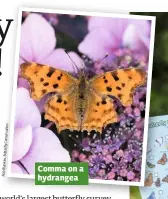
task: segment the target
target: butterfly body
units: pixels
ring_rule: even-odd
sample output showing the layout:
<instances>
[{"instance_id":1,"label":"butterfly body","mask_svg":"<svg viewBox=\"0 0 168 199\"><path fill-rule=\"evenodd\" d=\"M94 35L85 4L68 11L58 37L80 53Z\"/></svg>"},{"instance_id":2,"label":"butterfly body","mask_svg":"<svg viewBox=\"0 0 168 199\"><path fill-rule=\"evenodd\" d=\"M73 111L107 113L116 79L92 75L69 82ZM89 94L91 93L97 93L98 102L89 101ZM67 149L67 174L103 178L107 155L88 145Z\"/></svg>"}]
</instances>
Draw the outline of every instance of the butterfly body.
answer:
<instances>
[{"instance_id":1,"label":"butterfly body","mask_svg":"<svg viewBox=\"0 0 168 199\"><path fill-rule=\"evenodd\" d=\"M30 84L30 89L31 97L38 102L45 94L54 93L48 100L45 105L45 118L55 123L59 132L65 129L83 131L85 130L89 132L93 130L101 133L103 128L111 123L118 122L118 116L116 112L113 100L110 96L117 98L125 106L131 105L133 101L133 93L137 87L146 84L146 73L140 69L137 68L121 69L104 73L96 76L88 80L83 69L79 73L78 79L63 70L55 69L46 65L42 65L35 63L25 63L21 65L21 76L26 79L27 79Z\"/></svg>"},{"instance_id":2,"label":"butterfly body","mask_svg":"<svg viewBox=\"0 0 168 199\"><path fill-rule=\"evenodd\" d=\"M81 70L79 77L77 92L77 110L78 116L80 119L80 125L81 127L82 123L87 107L87 100L89 89L89 84L87 80L84 72L82 71Z\"/></svg>"}]
</instances>

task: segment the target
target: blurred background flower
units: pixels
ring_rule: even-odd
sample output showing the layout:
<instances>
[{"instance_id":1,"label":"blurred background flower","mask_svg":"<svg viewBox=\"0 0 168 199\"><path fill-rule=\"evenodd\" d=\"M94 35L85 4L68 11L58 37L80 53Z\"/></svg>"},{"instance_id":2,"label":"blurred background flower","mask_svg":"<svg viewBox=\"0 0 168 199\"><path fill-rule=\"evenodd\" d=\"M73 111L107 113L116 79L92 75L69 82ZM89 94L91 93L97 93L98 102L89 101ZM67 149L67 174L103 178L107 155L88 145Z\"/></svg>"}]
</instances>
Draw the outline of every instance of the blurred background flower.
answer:
<instances>
[{"instance_id":1,"label":"blurred background flower","mask_svg":"<svg viewBox=\"0 0 168 199\"><path fill-rule=\"evenodd\" d=\"M103 55L109 54L108 58L104 61L107 61L109 65L115 57L116 52L120 49L127 48L135 52L139 52L142 54L146 54L147 58L148 56L149 45L150 37L150 24L147 20L137 19L131 19L103 17L91 17L89 20L88 24L88 28L89 32L85 37L83 41L79 44L79 51L86 55L95 61L102 59Z\"/></svg>"},{"instance_id":2,"label":"blurred background flower","mask_svg":"<svg viewBox=\"0 0 168 199\"><path fill-rule=\"evenodd\" d=\"M69 154L62 146L58 138L51 131L46 128L40 127L41 123L41 116L39 111L34 101L30 98L29 93L26 89L20 87L17 91L15 123L15 126L13 142L12 168L12 173L21 173L34 174L34 168L35 162L69 162L70 158Z\"/></svg>"},{"instance_id":3,"label":"blurred background flower","mask_svg":"<svg viewBox=\"0 0 168 199\"><path fill-rule=\"evenodd\" d=\"M147 72L148 66L150 31L150 22L138 19L136 20L99 17L86 17L86 16L43 13L23 13L21 35L20 58L20 63L27 61L50 65L56 68L60 68L69 72L75 75L72 63L63 50L66 49L79 68L85 63L85 71L88 78L98 74L120 68L139 67ZM141 177L141 165L144 123L146 96L146 86L138 88L134 94L133 105L124 108L118 100L114 99L115 107L120 119L119 123L110 124L103 130L102 135L94 131L90 133L65 130L58 134L56 126L48 121L44 119L43 107L47 97L42 99L38 104L31 99L28 94L29 85L26 81L19 77L18 82L18 90L23 89L26 96L33 104L31 108L38 118L35 129L30 120L30 122L23 126L15 129L15 134L21 135L18 140L14 138L14 142L20 143L20 140L25 139L24 149L14 143L13 166L13 170L25 172L24 166L28 173L33 173L33 165L35 161L40 161L42 157L37 155L37 148L43 143L43 139L46 139L51 146L46 145L42 150L45 155L43 160L59 161L59 154L58 159L54 156L58 153L63 154L63 161L70 161L69 153L72 161L79 162L88 162L89 166L89 176L93 179L97 179L127 181L140 181ZM21 104L17 106L22 106L23 97L17 99ZM106 54L110 55L100 63L99 62ZM17 158L17 150L21 153ZM25 138L25 134L30 135ZM46 134L50 138L45 138ZM21 124L25 121L22 119ZM16 122L18 121L16 116Z\"/></svg>"}]
</instances>

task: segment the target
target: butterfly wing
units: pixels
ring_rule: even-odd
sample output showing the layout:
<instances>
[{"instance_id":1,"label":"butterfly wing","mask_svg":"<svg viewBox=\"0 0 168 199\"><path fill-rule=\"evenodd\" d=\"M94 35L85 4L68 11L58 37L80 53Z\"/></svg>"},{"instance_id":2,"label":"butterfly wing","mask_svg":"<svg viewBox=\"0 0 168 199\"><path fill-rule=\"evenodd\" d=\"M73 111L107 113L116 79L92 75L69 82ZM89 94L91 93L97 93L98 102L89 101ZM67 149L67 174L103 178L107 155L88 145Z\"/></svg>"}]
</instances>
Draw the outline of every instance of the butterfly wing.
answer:
<instances>
[{"instance_id":1,"label":"butterfly wing","mask_svg":"<svg viewBox=\"0 0 168 199\"><path fill-rule=\"evenodd\" d=\"M167 161L167 157L166 153L164 153L161 158L162 159L158 160L158 164L165 165L165 164Z\"/></svg>"},{"instance_id":2,"label":"butterfly wing","mask_svg":"<svg viewBox=\"0 0 168 199\"><path fill-rule=\"evenodd\" d=\"M87 130L89 133L92 129L101 133L102 131L102 127L105 127L107 124L117 122L118 120L117 114L114 107L113 102L113 100L107 96L106 98L103 97L93 92L89 92L87 96L88 96L87 103L87 107L82 124L81 131Z\"/></svg>"},{"instance_id":3,"label":"butterfly wing","mask_svg":"<svg viewBox=\"0 0 168 199\"><path fill-rule=\"evenodd\" d=\"M101 94L104 95L111 95L119 99L125 107L126 106L132 104L133 100L133 93L137 87L145 84L146 82L146 72L143 71L143 70L136 68L130 68L126 69L119 69L115 71L109 72L107 72L101 75L99 75L90 80L90 85L96 92Z\"/></svg>"},{"instance_id":4,"label":"butterfly wing","mask_svg":"<svg viewBox=\"0 0 168 199\"><path fill-rule=\"evenodd\" d=\"M51 97L50 97L48 101L45 105L45 119L47 119L54 122L56 124L58 132L60 132L65 129L76 130L80 130L80 122L76 113L76 94L73 92L67 95L54 95Z\"/></svg>"},{"instance_id":5,"label":"butterfly wing","mask_svg":"<svg viewBox=\"0 0 168 199\"><path fill-rule=\"evenodd\" d=\"M145 181L144 185L147 186L152 186L153 182L153 176L151 172L145 180Z\"/></svg>"},{"instance_id":6,"label":"butterfly wing","mask_svg":"<svg viewBox=\"0 0 168 199\"><path fill-rule=\"evenodd\" d=\"M21 76L26 79L27 79L30 84L31 93L31 97L35 100L39 101L43 96L49 93L55 92L58 93L66 93L70 91L74 86L76 84L77 80L70 75L64 71L56 69L53 68L47 65L43 65L35 63L23 63L21 66Z\"/></svg>"},{"instance_id":7,"label":"butterfly wing","mask_svg":"<svg viewBox=\"0 0 168 199\"><path fill-rule=\"evenodd\" d=\"M157 178L156 183L155 181L155 186L158 187L159 187L161 186L160 182L160 178Z\"/></svg>"},{"instance_id":8,"label":"butterfly wing","mask_svg":"<svg viewBox=\"0 0 168 199\"><path fill-rule=\"evenodd\" d=\"M166 176L162 179L162 182L164 182L168 183L168 175Z\"/></svg>"}]
</instances>

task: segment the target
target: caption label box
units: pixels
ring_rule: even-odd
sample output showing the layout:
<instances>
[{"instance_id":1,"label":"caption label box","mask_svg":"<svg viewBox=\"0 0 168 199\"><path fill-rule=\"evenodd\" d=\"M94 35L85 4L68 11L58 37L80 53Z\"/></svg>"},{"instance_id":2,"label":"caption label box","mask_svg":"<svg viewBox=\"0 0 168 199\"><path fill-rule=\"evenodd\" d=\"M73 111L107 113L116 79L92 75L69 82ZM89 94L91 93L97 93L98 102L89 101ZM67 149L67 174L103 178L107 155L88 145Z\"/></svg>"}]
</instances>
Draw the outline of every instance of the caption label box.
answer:
<instances>
[{"instance_id":1,"label":"caption label box","mask_svg":"<svg viewBox=\"0 0 168 199\"><path fill-rule=\"evenodd\" d=\"M52 163L46 162L48 163L45 162L41 163L36 163L35 166L35 184L38 185L88 185L88 163L84 162L76 163L78 162L68 163L58 163L50 162Z\"/></svg>"}]
</instances>

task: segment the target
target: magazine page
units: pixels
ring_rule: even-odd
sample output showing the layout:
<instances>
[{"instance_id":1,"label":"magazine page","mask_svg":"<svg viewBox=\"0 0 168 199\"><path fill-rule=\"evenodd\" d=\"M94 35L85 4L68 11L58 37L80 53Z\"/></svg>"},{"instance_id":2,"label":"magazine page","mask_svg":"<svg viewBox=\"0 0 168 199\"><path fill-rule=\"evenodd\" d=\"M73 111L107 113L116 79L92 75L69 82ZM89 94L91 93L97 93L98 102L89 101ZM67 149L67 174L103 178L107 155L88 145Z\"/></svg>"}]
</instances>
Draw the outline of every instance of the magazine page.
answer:
<instances>
[{"instance_id":1,"label":"magazine page","mask_svg":"<svg viewBox=\"0 0 168 199\"><path fill-rule=\"evenodd\" d=\"M148 134L148 145L146 163L146 168L145 187L130 187L130 193L131 199L139 198L142 199L167 199L168 197L167 186L168 188L167 179L167 172L168 168L167 157L168 153L167 144L167 121L168 117L167 115L168 111L167 106L167 96L165 95L167 92L167 86L168 82L167 75L167 68L168 64L167 57L167 36L168 29L166 24L166 20L168 15L167 12L151 12L146 13L142 12L138 12L133 14L141 15L145 15L147 14L151 15L156 16L156 26L154 56L153 68L152 81L150 113L149 127Z\"/></svg>"},{"instance_id":2,"label":"magazine page","mask_svg":"<svg viewBox=\"0 0 168 199\"><path fill-rule=\"evenodd\" d=\"M168 116L167 115L163 116L151 117L149 123L148 150L147 148L146 172L145 187L140 187L139 189L134 187L130 190L135 193L136 193L133 198L137 198L139 194L139 198L146 199L156 199L154 198L162 199L166 199L168 196L167 188L168 178L167 172L168 170L168 158L167 160L168 152L168 130L167 132L168 124Z\"/></svg>"}]
</instances>

